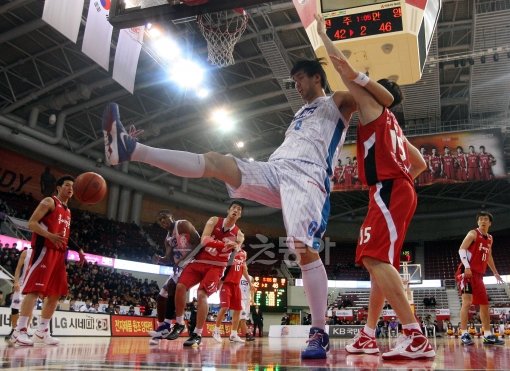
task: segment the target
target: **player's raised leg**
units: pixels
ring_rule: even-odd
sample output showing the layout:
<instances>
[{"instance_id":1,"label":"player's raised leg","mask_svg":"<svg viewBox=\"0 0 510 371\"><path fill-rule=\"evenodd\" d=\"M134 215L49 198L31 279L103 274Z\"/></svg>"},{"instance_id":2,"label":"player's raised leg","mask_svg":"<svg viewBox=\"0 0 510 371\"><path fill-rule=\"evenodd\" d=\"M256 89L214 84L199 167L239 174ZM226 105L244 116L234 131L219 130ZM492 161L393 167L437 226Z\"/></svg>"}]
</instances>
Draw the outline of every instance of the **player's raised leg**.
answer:
<instances>
[{"instance_id":1,"label":"player's raised leg","mask_svg":"<svg viewBox=\"0 0 510 371\"><path fill-rule=\"evenodd\" d=\"M188 178L214 177L234 187L239 187L241 183L241 173L233 157L211 152L204 154L198 154L187 152L155 148L138 143L133 135L129 134L121 123L118 105L114 103L108 103L103 114L102 126L104 138L106 164L115 165L128 161L136 161L146 163L178 176Z\"/></svg>"}]
</instances>

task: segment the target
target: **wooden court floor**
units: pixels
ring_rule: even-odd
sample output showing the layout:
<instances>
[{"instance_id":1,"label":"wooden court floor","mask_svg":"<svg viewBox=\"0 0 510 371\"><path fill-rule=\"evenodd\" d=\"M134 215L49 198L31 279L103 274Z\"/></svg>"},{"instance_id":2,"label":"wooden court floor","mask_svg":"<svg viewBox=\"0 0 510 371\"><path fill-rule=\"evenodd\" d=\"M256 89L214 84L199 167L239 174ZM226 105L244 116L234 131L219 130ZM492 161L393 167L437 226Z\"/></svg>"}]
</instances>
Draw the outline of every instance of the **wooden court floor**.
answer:
<instances>
[{"instance_id":1,"label":"wooden court floor","mask_svg":"<svg viewBox=\"0 0 510 371\"><path fill-rule=\"evenodd\" d=\"M304 347L305 339L258 338L255 342L240 344L225 341L222 345L209 338L204 338L200 348L182 348L183 339L172 341L163 340L159 346L149 346L147 338L121 338L63 337L59 346L36 345L30 348L11 346L6 342L0 343L0 368L10 370L184 370L205 370L209 371L226 370L282 371L287 370L363 370L380 369L393 370L397 369L416 370L510 370L510 340L503 346L484 346L481 339L476 339L476 344L468 347L463 346L459 339L439 338L433 340L436 347L437 356L433 360L399 361L386 362L376 355L350 355L345 352L344 347L348 340L332 339L332 348L326 360L314 360L306 361L300 359L300 350ZM380 347L384 352L394 340L383 339L378 342Z\"/></svg>"}]
</instances>

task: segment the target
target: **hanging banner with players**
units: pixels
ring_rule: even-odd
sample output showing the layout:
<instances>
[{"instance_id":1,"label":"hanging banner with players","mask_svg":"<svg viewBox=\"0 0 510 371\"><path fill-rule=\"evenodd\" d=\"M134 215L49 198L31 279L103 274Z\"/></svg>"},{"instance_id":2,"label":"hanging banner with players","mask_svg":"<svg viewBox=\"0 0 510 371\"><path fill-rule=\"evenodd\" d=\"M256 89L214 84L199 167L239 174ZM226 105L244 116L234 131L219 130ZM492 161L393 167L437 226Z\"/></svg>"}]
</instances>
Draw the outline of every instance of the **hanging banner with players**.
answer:
<instances>
[{"instance_id":1,"label":"hanging banner with players","mask_svg":"<svg viewBox=\"0 0 510 371\"><path fill-rule=\"evenodd\" d=\"M415 181L417 186L425 186L436 183L453 183L479 181L486 181L506 177L503 146L503 136L500 128L455 132L412 137L408 137L409 141L420 150L427 164L427 170L420 174ZM339 157L332 178L332 191L348 191L362 189L357 173L356 144L344 145Z\"/></svg>"}]
</instances>

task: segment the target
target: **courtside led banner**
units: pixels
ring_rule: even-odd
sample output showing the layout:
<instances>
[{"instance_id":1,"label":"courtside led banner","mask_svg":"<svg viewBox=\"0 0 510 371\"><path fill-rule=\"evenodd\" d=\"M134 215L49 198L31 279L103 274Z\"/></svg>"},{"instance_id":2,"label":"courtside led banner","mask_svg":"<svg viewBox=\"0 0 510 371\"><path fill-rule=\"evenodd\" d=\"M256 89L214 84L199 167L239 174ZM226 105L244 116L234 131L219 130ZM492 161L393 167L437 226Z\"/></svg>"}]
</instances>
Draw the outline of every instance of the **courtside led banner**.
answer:
<instances>
[{"instance_id":1,"label":"courtside led banner","mask_svg":"<svg viewBox=\"0 0 510 371\"><path fill-rule=\"evenodd\" d=\"M503 144L503 137L501 129L494 128L481 130L454 132L420 136L408 137L409 142L419 149L427 164L427 169L415 180L416 186L425 186L436 183L455 183L485 181L506 177ZM331 179L333 191L347 191L363 189L358 177L357 163L363 159L357 159L356 144L350 144L343 147L340 154Z\"/></svg>"}]
</instances>

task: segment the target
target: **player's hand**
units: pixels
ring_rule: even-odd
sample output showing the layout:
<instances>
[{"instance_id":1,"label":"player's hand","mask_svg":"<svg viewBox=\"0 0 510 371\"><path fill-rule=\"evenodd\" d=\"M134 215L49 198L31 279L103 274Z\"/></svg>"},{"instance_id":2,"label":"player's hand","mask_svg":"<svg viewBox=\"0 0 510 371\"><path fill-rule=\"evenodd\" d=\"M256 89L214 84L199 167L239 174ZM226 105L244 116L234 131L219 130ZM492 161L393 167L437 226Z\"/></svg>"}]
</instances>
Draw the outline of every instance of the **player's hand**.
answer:
<instances>
[{"instance_id":1,"label":"player's hand","mask_svg":"<svg viewBox=\"0 0 510 371\"><path fill-rule=\"evenodd\" d=\"M348 80L354 80L358 76L358 72L354 70L346 58L344 58L343 53L341 58L337 56L333 55L330 55L330 58L335 68L341 76Z\"/></svg>"},{"instance_id":2,"label":"player's hand","mask_svg":"<svg viewBox=\"0 0 510 371\"><path fill-rule=\"evenodd\" d=\"M495 278L496 278L498 284L505 284L505 282L501 277L499 274L495 274Z\"/></svg>"},{"instance_id":3,"label":"player's hand","mask_svg":"<svg viewBox=\"0 0 510 371\"><path fill-rule=\"evenodd\" d=\"M315 14L315 16L314 16L317 22L317 32L319 36L326 35L326 31L325 22L321 14Z\"/></svg>"},{"instance_id":4,"label":"player's hand","mask_svg":"<svg viewBox=\"0 0 510 371\"><path fill-rule=\"evenodd\" d=\"M58 250L63 250L64 248L66 239L65 236L64 236L60 234L49 233L49 234L47 237L55 246Z\"/></svg>"},{"instance_id":5,"label":"player's hand","mask_svg":"<svg viewBox=\"0 0 510 371\"><path fill-rule=\"evenodd\" d=\"M229 241L225 242L225 247L232 250L237 248L238 246L237 242L233 241Z\"/></svg>"},{"instance_id":6,"label":"player's hand","mask_svg":"<svg viewBox=\"0 0 510 371\"><path fill-rule=\"evenodd\" d=\"M13 291L15 292L19 292L20 290L20 286L18 282L15 282L13 285Z\"/></svg>"},{"instance_id":7,"label":"player's hand","mask_svg":"<svg viewBox=\"0 0 510 371\"><path fill-rule=\"evenodd\" d=\"M472 277L472 272L470 268L465 268L464 275L464 277L468 279Z\"/></svg>"}]
</instances>

